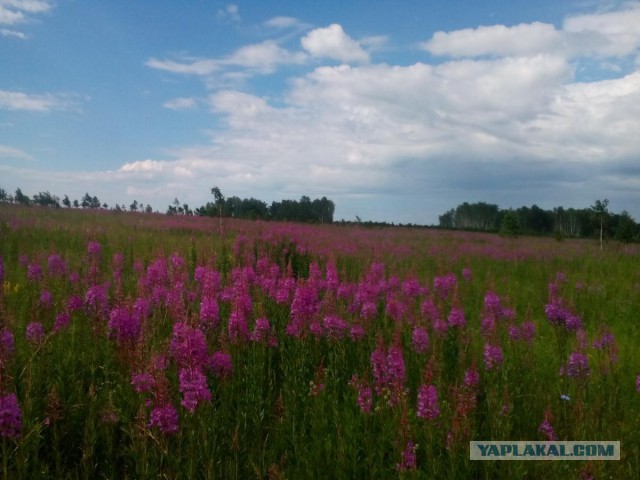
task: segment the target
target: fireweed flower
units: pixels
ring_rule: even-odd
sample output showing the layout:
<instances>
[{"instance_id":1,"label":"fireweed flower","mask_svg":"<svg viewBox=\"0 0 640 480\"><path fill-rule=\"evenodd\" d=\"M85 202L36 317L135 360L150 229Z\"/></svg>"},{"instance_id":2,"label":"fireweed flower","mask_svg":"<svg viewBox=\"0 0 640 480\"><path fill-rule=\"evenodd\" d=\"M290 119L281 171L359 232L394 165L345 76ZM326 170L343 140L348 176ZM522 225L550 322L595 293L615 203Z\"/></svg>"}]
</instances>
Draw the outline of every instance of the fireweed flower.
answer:
<instances>
[{"instance_id":1,"label":"fireweed flower","mask_svg":"<svg viewBox=\"0 0 640 480\"><path fill-rule=\"evenodd\" d=\"M463 268L462 273L462 277L467 281L471 281L473 276L472 271L471 269L467 268Z\"/></svg>"},{"instance_id":2,"label":"fireweed flower","mask_svg":"<svg viewBox=\"0 0 640 480\"><path fill-rule=\"evenodd\" d=\"M167 402L166 404L157 406L151 411L149 426L150 428L157 427L163 434L172 434L178 432L178 419L179 421L178 413L174 406Z\"/></svg>"},{"instance_id":3,"label":"fireweed flower","mask_svg":"<svg viewBox=\"0 0 640 480\"><path fill-rule=\"evenodd\" d=\"M99 258L101 254L101 246L99 242L95 241L89 241L87 245L87 252L90 258L91 257L96 259L100 259Z\"/></svg>"},{"instance_id":4,"label":"fireweed flower","mask_svg":"<svg viewBox=\"0 0 640 480\"><path fill-rule=\"evenodd\" d=\"M398 300L394 294L388 294L386 300L386 305L385 312L387 316L397 322L401 322L406 314L407 312L407 306L399 300Z\"/></svg>"},{"instance_id":5,"label":"fireweed flower","mask_svg":"<svg viewBox=\"0 0 640 480\"><path fill-rule=\"evenodd\" d=\"M45 309L50 308L53 304L53 296L51 292L47 290L42 290L38 301L38 306Z\"/></svg>"},{"instance_id":6,"label":"fireweed flower","mask_svg":"<svg viewBox=\"0 0 640 480\"><path fill-rule=\"evenodd\" d=\"M539 425L538 431L544 435L547 441L557 441L558 438L551 424L552 417L551 413L548 408L545 412L543 422Z\"/></svg>"},{"instance_id":7,"label":"fireweed flower","mask_svg":"<svg viewBox=\"0 0 640 480\"><path fill-rule=\"evenodd\" d=\"M182 406L193 413L199 402L211 401L211 393L208 387L206 377L200 368L182 368L179 372L179 389L183 396L181 403Z\"/></svg>"},{"instance_id":8,"label":"fireweed flower","mask_svg":"<svg viewBox=\"0 0 640 480\"><path fill-rule=\"evenodd\" d=\"M508 330L510 338L515 341L520 340L522 336L520 328L516 325L510 325Z\"/></svg>"},{"instance_id":9,"label":"fireweed flower","mask_svg":"<svg viewBox=\"0 0 640 480\"><path fill-rule=\"evenodd\" d=\"M200 324L205 330L214 329L218 326L220 321L219 316L219 309L217 300L214 297L204 296L201 301L200 308Z\"/></svg>"},{"instance_id":10,"label":"fireweed flower","mask_svg":"<svg viewBox=\"0 0 640 480\"><path fill-rule=\"evenodd\" d=\"M101 285L97 284L89 288L85 294L84 305L88 313L98 315L106 313L108 306L108 284Z\"/></svg>"},{"instance_id":11,"label":"fireweed flower","mask_svg":"<svg viewBox=\"0 0 640 480\"><path fill-rule=\"evenodd\" d=\"M466 320L464 316L464 311L460 308L455 307L451 309L448 318L448 322L449 326L454 327L464 327L466 324Z\"/></svg>"},{"instance_id":12,"label":"fireweed flower","mask_svg":"<svg viewBox=\"0 0 640 480\"><path fill-rule=\"evenodd\" d=\"M416 456L415 452L417 447L411 440L407 442L406 447L402 453L401 458L401 462L396 465L397 470L401 471L414 470L416 469Z\"/></svg>"},{"instance_id":13,"label":"fireweed flower","mask_svg":"<svg viewBox=\"0 0 640 480\"><path fill-rule=\"evenodd\" d=\"M144 372L134 373L132 375L131 385L133 385L134 389L137 393L142 393L151 392L155 386L155 379L150 373Z\"/></svg>"},{"instance_id":14,"label":"fireweed flower","mask_svg":"<svg viewBox=\"0 0 640 480\"><path fill-rule=\"evenodd\" d=\"M422 327L416 326L412 332L412 343L414 350L418 353L423 353L428 350L429 344L429 337L428 333L426 329Z\"/></svg>"},{"instance_id":15,"label":"fireweed flower","mask_svg":"<svg viewBox=\"0 0 640 480\"><path fill-rule=\"evenodd\" d=\"M470 387L472 388L477 386L479 383L480 377L478 371L473 367L466 370L464 378L464 382L465 386Z\"/></svg>"},{"instance_id":16,"label":"fireweed flower","mask_svg":"<svg viewBox=\"0 0 640 480\"><path fill-rule=\"evenodd\" d=\"M429 420L434 420L440 415L440 411L438 403L438 396L436 387L433 385L421 385L418 390L417 403L417 417Z\"/></svg>"},{"instance_id":17,"label":"fireweed flower","mask_svg":"<svg viewBox=\"0 0 640 480\"><path fill-rule=\"evenodd\" d=\"M267 341L271 329L269 321L267 318L259 318L256 319L253 332L250 335L250 340L259 343Z\"/></svg>"},{"instance_id":18,"label":"fireweed flower","mask_svg":"<svg viewBox=\"0 0 640 480\"><path fill-rule=\"evenodd\" d=\"M17 397L15 393L11 393L0 396L0 436L4 438L17 439L20 435L22 427L22 412Z\"/></svg>"},{"instance_id":19,"label":"fireweed flower","mask_svg":"<svg viewBox=\"0 0 640 480\"><path fill-rule=\"evenodd\" d=\"M234 308L230 315L229 319L228 326L229 337L232 342L241 342L246 341L249 337L249 335L246 317L242 308Z\"/></svg>"},{"instance_id":20,"label":"fireweed flower","mask_svg":"<svg viewBox=\"0 0 640 480\"><path fill-rule=\"evenodd\" d=\"M80 296L76 295L71 295L68 300L67 303L67 309L71 312L79 311L82 309L83 303L82 299Z\"/></svg>"},{"instance_id":21,"label":"fireweed flower","mask_svg":"<svg viewBox=\"0 0 640 480\"><path fill-rule=\"evenodd\" d=\"M349 328L349 324L337 315L326 315L323 320L323 325L326 336L330 339L336 340L345 337Z\"/></svg>"},{"instance_id":22,"label":"fireweed flower","mask_svg":"<svg viewBox=\"0 0 640 480\"><path fill-rule=\"evenodd\" d=\"M579 352L571 352L567 365L564 368L561 373L564 373L568 376L574 378L582 378L588 376L590 372L590 369L588 365L588 360L586 354Z\"/></svg>"},{"instance_id":23,"label":"fireweed flower","mask_svg":"<svg viewBox=\"0 0 640 480\"><path fill-rule=\"evenodd\" d=\"M27 277L29 281L35 282L43 279L44 278L42 270L39 264L33 263L28 266L27 273Z\"/></svg>"},{"instance_id":24,"label":"fireweed flower","mask_svg":"<svg viewBox=\"0 0 640 480\"><path fill-rule=\"evenodd\" d=\"M26 328L26 337L29 342L33 344L39 344L43 340L45 335L45 331L42 323L38 322L30 322Z\"/></svg>"},{"instance_id":25,"label":"fireweed flower","mask_svg":"<svg viewBox=\"0 0 640 480\"><path fill-rule=\"evenodd\" d=\"M402 284L401 290L404 295L415 298L419 297L423 292L423 290L418 280L416 279L406 279Z\"/></svg>"},{"instance_id":26,"label":"fireweed flower","mask_svg":"<svg viewBox=\"0 0 640 480\"><path fill-rule=\"evenodd\" d=\"M484 308L487 313L492 315L497 318L499 317L502 311L501 298L495 293L490 291L485 294L484 301Z\"/></svg>"},{"instance_id":27,"label":"fireweed flower","mask_svg":"<svg viewBox=\"0 0 640 480\"><path fill-rule=\"evenodd\" d=\"M141 328L140 319L137 315L132 315L126 307L119 307L113 309L110 314L108 326L113 335L114 335L120 343L127 340L134 340L138 337Z\"/></svg>"},{"instance_id":28,"label":"fireweed flower","mask_svg":"<svg viewBox=\"0 0 640 480\"><path fill-rule=\"evenodd\" d=\"M201 330L191 327L185 323L178 322L174 324L172 338L170 342L170 351L179 366L194 366L205 365L209 362L208 349L205 336Z\"/></svg>"},{"instance_id":29,"label":"fireweed flower","mask_svg":"<svg viewBox=\"0 0 640 480\"><path fill-rule=\"evenodd\" d=\"M14 337L11 331L7 329L3 329L0 333L0 348L1 346L0 355L4 358L8 357L4 355L13 353L15 348Z\"/></svg>"},{"instance_id":30,"label":"fireweed flower","mask_svg":"<svg viewBox=\"0 0 640 480\"><path fill-rule=\"evenodd\" d=\"M484 347L483 357L486 370L490 370L497 366L501 364L503 360L503 356L501 348L497 346L489 344L485 344Z\"/></svg>"},{"instance_id":31,"label":"fireweed flower","mask_svg":"<svg viewBox=\"0 0 640 480\"><path fill-rule=\"evenodd\" d=\"M69 313L63 311L57 314L52 329L53 332L57 332L66 327L69 325L71 318L69 314Z\"/></svg>"},{"instance_id":32,"label":"fireweed flower","mask_svg":"<svg viewBox=\"0 0 640 480\"><path fill-rule=\"evenodd\" d=\"M386 373L385 371L386 380L389 385L402 386L404 385L406 378L406 370L401 348L397 346L393 346L389 348L386 361Z\"/></svg>"},{"instance_id":33,"label":"fireweed flower","mask_svg":"<svg viewBox=\"0 0 640 480\"><path fill-rule=\"evenodd\" d=\"M60 255L56 253L52 253L48 258L47 267L48 265L48 272L51 277L61 277L65 275L67 270L67 267L64 261Z\"/></svg>"},{"instance_id":34,"label":"fireweed flower","mask_svg":"<svg viewBox=\"0 0 640 480\"><path fill-rule=\"evenodd\" d=\"M223 378L227 378L231 376L233 372L233 364L231 355L225 352L217 351L209 358L208 365L213 374L218 377Z\"/></svg>"},{"instance_id":35,"label":"fireweed flower","mask_svg":"<svg viewBox=\"0 0 640 480\"><path fill-rule=\"evenodd\" d=\"M529 345L531 345L535 336L536 330L536 324L531 321L525 321L521 326L521 338Z\"/></svg>"},{"instance_id":36,"label":"fireweed flower","mask_svg":"<svg viewBox=\"0 0 640 480\"><path fill-rule=\"evenodd\" d=\"M450 273L446 275L441 277L435 277L433 282L435 291L441 298L445 299L449 297L457 285L457 279L456 274Z\"/></svg>"},{"instance_id":37,"label":"fireweed flower","mask_svg":"<svg viewBox=\"0 0 640 480\"><path fill-rule=\"evenodd\" d=\"M350 337L353 342L355 342L363 339L364 338L366 333L364 327L360 324L353 324L350 328Z\"/></svg>"},{"instance_id":38,"label":"fireweed flower","mask_svg":"<svg viewBox=\"0 0 640 480\"><path fill-rule=\"evenodd\" d=\"M636 378L636 388L637 392L640 392L640 373Z\"/></svg>"}]
</instances>

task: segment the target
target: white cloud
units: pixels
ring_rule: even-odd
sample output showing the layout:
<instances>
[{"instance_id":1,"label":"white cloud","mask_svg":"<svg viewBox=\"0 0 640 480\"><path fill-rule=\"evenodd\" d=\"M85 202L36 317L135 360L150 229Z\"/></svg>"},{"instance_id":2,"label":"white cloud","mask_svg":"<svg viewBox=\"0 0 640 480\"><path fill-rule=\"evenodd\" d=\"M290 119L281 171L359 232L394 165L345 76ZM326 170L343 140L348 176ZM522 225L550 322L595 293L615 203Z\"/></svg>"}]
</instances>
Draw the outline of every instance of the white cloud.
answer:
<instances>
[{"instance_id":1,"label":"white cloud","mask_svg":"<svg viewBox=\"0 0 640 480\"><path fill-rule=\"evenodd\" d=\"M301 23L297 18L285 16L277 16L279 17L274 17L264 22L264 26L269 28L280 29L285 29L289 28L296 27Z\"/></svg>"},{"instance_id":2,"label":"white cloud","mask_svg":"<svg viewBox=\"0 0 640 480\"><path fill-rule=\"evenodd\" d=\"M629 132L640 131L640 78L637 73L615 80L588 83L573 83L573 66L559 55L534 55L523 57L453 61L434 66L420 63L404 67L384 65L318 67L305 76L293 80L283 106L273 106L263 97L228 89L209 96L211 110L222 117L225 125L210 133L212 144L171 150L172 159L160 162L129 164L119 173L146 175L153 173L155 180L180 185L181 178L189 178L188 191L208 191L212 177L226 191L271 200L307 195L327 195L342 206L337 215L348 215L351 208L367 218L380 218L373 209L368 213L364 200L352 208L354 199L384 193L419 198L426 191L443 194L449 189L462 188L490 201L497 181L508 190L532 193L531 202L540 202L540 191L562 203L561 187L566 195L587 196L571 165L588 165L602 173L601 192L621 179L611 169L615 165L625 165L640 148L640 140ZM436 221L433 215L421 221ZM459 197L449 202L469 200Z\"/></svg>"},{"instance_id":3,"label":"white cloud","mask_svg":"<svg viewBox=\"0 0 640 480\"><path fill-rule=\"evenodd\" d=\"M211 74L218 69L218 64L215 60L209 59L193 60L188 63L182 63L171 60L159 60L153 57L145 62L145 65L152 68L178 74L193 75L199 75L203 76Z\"/></svg>"},{"instance_id":4,"label":"white cloud","mask_svg":"<svg viewBox=\"0 0 640 480\"><path fill-rule=\"evenodd\" d=\"M14 25L26 22L29 19L28 14L39 14L47 12L52 8L52 4L50 2L42 0L0 0L0 25Z\"/></svg>"},{"instance_id":5,"label":"white cloud","mask_svg":"<svg viewBox=\"0 0 640 480\"><path fill-rule=\"evenodd\" d=\"M224 9L219 9L217 13L218 19L224 20L228 20L236 23L241 21L241 17L239 13L239 7L235 4L227 4Z\"/></svg>"},{"instance_id":6,"label":"white cloud","mask_svg":"<svg viewBox=\"0 0 640 480\"><path fill-rule=\"evenodd\" d=\"M196 99L189 97L179 97L181 98L176 98L166 102L162 105L166 108L174 110L188 110L196 108L197 104Z\"/></svg>"},{"instance_id":7,"label":"white cloud","mask_svg":"<svg viewBox=\"0 0 640 480\"><path fill-rule=\"evenodd\" d=\"M169 60L159 60L155 58L151 58L144 63L148 67L173 73L206 77L211 77L216 74L221 77L238 74L233 69L245 69L243 79L253 73L269 74L276 70L279 65L300 64L306 60L306 55L301 52L291 52L281 47L274 40L267 40L261 43L245 45L226 57L216 59L212 58L202 59L183 58L179 61Z\"/></svg>"},{"instance_id":8,"label":"white cloud","mask_svg":"<svg viewBox=\"0 0 640 480\"><path fill-rule=\"evenodd\" d=\"M33 157L27 153L20 149L13 147L4 145L0 145L0 159L6 158L20 160L29 161L33 161Z\"/></svg>"},{"instance_id":9,"label":"white cloud","mask_svg":"<svg viewBox=\"0 0 640 480\"><path fill-rule=\"evenodd\" d=\"M0 90L0 109L13 110L19 110L45 112L53 110L67 110L75 108L75 103L72 99L72 95L62 94L52 94L48 93L42 94L27 94L23 92Z\"/></svg>"},{"instance_id":10,"label":"white cloud","mask_svg":"<svg viewBox=\"0 0 640 480\"><path fill-rule=\"evenodd\" d=\"M638 52L640 44L640 2L632 2L619 11L567 17L560 30L549 24L536 22L528 24L521 24L510 27L503 25L485 26L448 32L436 32L430 40L421 44L422 48L436 55L456 57L500 56L511 56L534 55L542 53L551 53L571 58L594 55L599 56L620 57Z\"/></svg>"},{"instance_id":11,"label":"white cloud","mask_svg":"<svg viewBox=\"0 0 640 480\"><path fill-rule=\"evenodd\" d=\"M312 56L333 59L346 63L367 63L369 60L369 54L361 47L359 43L347 35L339 24L333 24L325 28L320 28L313 30L301 39L301 44L304 49L309 52Z\"/></svg>"},{"instance_id":12,"label":"white cloud","mask_svg":"<svg viewBox=\"0 0 640 480\"><path fill-rule=\"evenodd\" d=\"M0 0L0 5L9 8L25 11L31 13L43 13L48 11L52 8L52 4L50 2L42 0Z\"/></svg>"},{"instance_id":13,"label":"white cloud","mask_svg":"<svg viewBox=\"0 0 640 480\"><path fill-rule=\"evenodd\" d=\"M530 55L542 52L549 52L562 47L563 39L561 33L557 31L553 25L536 22L531 24L521 24L510 28L503 25L483 26L473 29L466 29L449 32L436 32L431 39L423 44L423 48L436 55L443 55L455 57L471 57L487 55Z\"/></svg>"},{"instance_id":14,"label":"white cloud","mask_svg":"<svg viewBox=\"0 0 640 480\"><path fill-rule=\"evenodd\" d=\"M13 25L21 23L25 21L25 16L22 12L11 10L7 8L2 4L0 4L0 24L9 25Z\"/></svg>"},{"instance_id":15,"label":"white cloud","mask_svg":"<svg viewBox=\"0 0 640 480\"><path fill-rule=\"evenodd\" d=\"M583 45L575 45L576 49L583 53L592 53L605 56L624 56L637 51L640 47L640 2L629 2L624 9L612 12L575 16L566 19L563 25L563 30L571 34L576 34ZM589 41L584 42L585 38Z\"/></svg>"},{"instance_id":16,"label":"white cloud","mask_svg":"<svg viewBox=\"0 0 640 480\"><path fill-rule=\"evenodd\" d=\"M25 33L18 31L2 28L4 29L0 29L0 34L5 37L13 37L21 39L27 39L27 35Z\"/></svg>"},{"instance_id":17,"label":"white cloud","mask_svg":"<svg viewBox=\"0 0 640 480\"><path fill-rule=\"evenodd\" d=\"M300 52L294 53L288 51L278 46L276 41L268 40L261 43L249 45L240 48L227 58L220 62L227 65L257 70L264 73L269 73L274 71L278 65L295 64L302 64L305 60L307 56Z\"/></svg>"}]
</instances>

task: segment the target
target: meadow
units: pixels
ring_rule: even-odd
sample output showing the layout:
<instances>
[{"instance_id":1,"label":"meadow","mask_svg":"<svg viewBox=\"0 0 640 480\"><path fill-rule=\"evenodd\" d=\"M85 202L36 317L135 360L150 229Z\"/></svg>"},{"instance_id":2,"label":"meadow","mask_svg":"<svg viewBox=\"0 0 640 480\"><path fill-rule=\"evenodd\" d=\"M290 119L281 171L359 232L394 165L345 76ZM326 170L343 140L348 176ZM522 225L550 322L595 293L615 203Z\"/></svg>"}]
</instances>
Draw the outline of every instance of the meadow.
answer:
<instances>
[{"instance_id":1,"label":"meadow","mask_svg":"<svg viewBox=\"0 0 640 480\"><path fill-rule=\"evenodd\" d=\"M486 479L507 478L638 478L640 474L640 329L640 247L609 242L601 252L597 241L519 237L425 229L316 225L223 219L223 227L213 218L55 209L0 205L0 428L2 478L141 478L304 479L336 478ZM469 461L469 440L550 440L621 441L620 461Z\"/></svg>"}]
</instances>

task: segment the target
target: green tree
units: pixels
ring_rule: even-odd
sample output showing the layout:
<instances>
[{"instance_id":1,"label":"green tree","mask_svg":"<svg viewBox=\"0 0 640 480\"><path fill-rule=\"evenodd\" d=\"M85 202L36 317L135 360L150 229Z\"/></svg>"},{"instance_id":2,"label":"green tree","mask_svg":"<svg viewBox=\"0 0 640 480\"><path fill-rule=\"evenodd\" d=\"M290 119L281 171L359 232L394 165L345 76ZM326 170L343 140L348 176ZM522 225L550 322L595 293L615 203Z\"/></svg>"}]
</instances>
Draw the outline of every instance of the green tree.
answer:
<instances>
[{"instance_id":1,"label":"green tree","mask_svg":"<svg viewBox=\"0 0 640 480\"><path fill-rule=\"evenodd\" d=\"M615 235L616 239L624 243L628 243L632 241L636 234L637 227L638 227L636 223L629 213L625 209L619 216Z\"/></svg>"},{"instance_id":2,"label":"green tree","mask_svg":"<svg viewBox=\"0 0 640 480\"><path fill-rule=\"evenodd\" d=\"M224 205L224 196L221 191L217 186L211 187L211 193L213 194L217 208L218 208L219 218L220 234L222 234L222 209Z\"/></svg>"},{"instance_id":3,"label":"green tree","mask_svg":"<svg viewBox=\"0 0 640 480\"><path fill-rule=\"evenodd\" d=\"M608 216L608 206L609 202L608 198L603 200L596 200L595 204L591 208L594 213L599 221L600 229L600 244L601 252L603 249L603 232L604 224Z\"/></svg>"},{"instance_id":4,"label":"green tree","mask_svg":"<svg viewBox=\"0 0 640 480\"><path fill-rule=\"evenodd\" d=\"M510 208L505 214L502 220L500 228L500 233L503 235L509 236L514 238L517 237L520 231L518 217L516 213Z\"/></svg>"},{"instance_id":5,"label":"green tree","mask_svg":"<svg viewBox=\"0 0 640 480\"><path fill-rule=\"evenodd\" d=\"M23 193L20 188L17 188L14 196L14 200L15 202L27 205L31 203L29 197L24 194Z\"/></svg>"}]
</instances>

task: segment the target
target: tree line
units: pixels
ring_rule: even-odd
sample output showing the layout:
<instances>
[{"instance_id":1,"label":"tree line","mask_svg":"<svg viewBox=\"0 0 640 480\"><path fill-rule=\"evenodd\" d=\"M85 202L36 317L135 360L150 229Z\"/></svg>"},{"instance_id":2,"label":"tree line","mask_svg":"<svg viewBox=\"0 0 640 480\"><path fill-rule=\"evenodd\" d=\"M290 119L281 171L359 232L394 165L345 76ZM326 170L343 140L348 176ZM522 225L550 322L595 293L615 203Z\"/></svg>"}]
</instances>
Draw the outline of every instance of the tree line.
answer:
<instances>
[{"instance_id":1,"label":"tree line","mask_svg":"<svg viewBox=\"0 0 640 480\"><path fill-rule=\"evenodd\" d=\"M215 187L210 190L214 196L214 201L192 210L187 203L182 203L176 198L166 211L167 215L191 215L229 217L244 219L254 219L320 223L333 223L335 206L334 202L324 197L312 200L307 196L303 195L299 200L288 200L274 201L269 205L265 202L252 197L242 199L236 196L225 198L219 188ZM40 192L30 197L19 188L12 194L0 187L0 202L58 208L109 209L110 205L101 202L97 196L86 193L79 199L72 200L66 195L62 198L47 191ZM145 212L151 214L154 210L150 204L145 205L135 200L128 206L116 203L111 209L115 211Z\"/></svg>"},{"instance_id":2,"label":"tree line","mask_svg":"<svg viewBox=\"0 0 640 480\"><path fill-rule=\"evenodd\" d=\"M569 237L578 238L600 237L613 238L626 242L640 240L640 226L627 211L612 214L608 209L608 200L596 200L593 206L582 209L558 207L548 210L543 209L534 204L530 207L525 206L515 209L500 209L498 205L481 202L471 203L465 202L439 216L439 227L443 228L492 232L500 232L511 235L525 234L530 235L553 235L559 238Z\"/></svg>"},{"instance_id":3,"label":"tree line","mask_svg":"<svg viewBox=\"0 0 640 480\"><path fill-rule=\"evenodd\" d=\"M288 200L274 201L269 205L263 201L252 197L242 199L236 196L226 198L217 186L210 189L214 197L214 202L208 202L203 206L196 208L194 214L202 216L221 217L229 217L243 219L255 219L316 223L332 223L335 209L335 203L325 197L318 199L312 199L304 194L299 200ZM176 199L173 206L170 205L167 213L177 213L179 203ZM184 208L183 214L189 214Z\"/></svg>"}]
</instances>

